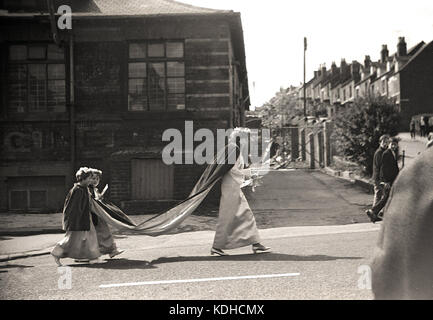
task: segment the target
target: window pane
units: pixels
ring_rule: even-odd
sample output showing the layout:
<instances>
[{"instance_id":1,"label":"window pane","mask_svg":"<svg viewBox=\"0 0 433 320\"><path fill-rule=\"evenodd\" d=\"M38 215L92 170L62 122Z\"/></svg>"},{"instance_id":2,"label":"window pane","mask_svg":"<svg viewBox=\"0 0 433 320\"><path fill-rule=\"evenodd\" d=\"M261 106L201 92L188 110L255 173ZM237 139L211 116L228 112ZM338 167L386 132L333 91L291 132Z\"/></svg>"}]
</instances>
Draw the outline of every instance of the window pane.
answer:
<instances>
[{"instance_id":1,"label":"window pane","mask_svg":"<svg viewBox=\"0 0 433 320\"><path fill-rule=\"evenodd\" d=\"M165 75L165 68L164 63L152 63L150 64L149 65L149 78L152 77L157 78L164 77Z\"/></svg>"},{"instance_id":2,"label":"window pane","mask_svg":"<svg viewBox=\"0 0 433 320\"><path fill-rule=\"evenodd\" d=\"M167 62L167 76L182 77L183 77L185 73L185 69L184 64L183 62Z\"/></svg>"},{"instance_id":3,"label":"window pane","mask_svg":"<svg viewBox=\"0 0 433 320\"><path fill-rule=\"evenodd\" d=\"M24 45L13 45L9 47L9 60L26 60L27 58L27 47Z\"/></svg>"},{"instance_id":4,"label":"window pane","mask_svg":"<svg viewBox=\"0 0 433 320\"><path fill-rule=\"evenodd\" d=\"M48 83L48 102L47 100L48 107L48 111L57 112L65 112L66 110L66 99L65 80L49 80Z\"/></svg>"},{"instance_id":5,"label":"window pane","mask_svg":"<svg viewBox=\"0 0 433 320\"><path fill-rule=\"evenodd\" d=\"M168 110L184 110L185 108L185 98L184 94L169 94L168 97Z\"/></svg>"},{"instance_id":6,"label":"window pane","mask_svg":"<svg viewBox=\"0 0 433 320\"><path fill-rule=\"evenodd\" d=\"M128 98L129 110L134 111L142 111L147 110L147 98L146 94L148 89L146 88L147 84L146 79L129 79L129 85L128 92L129 90Z\"/></svg>"},{"instance_id":7,"label":"window pane","mask_svg":"<svg viewBox=\"0 0 433 320\"><path fill-rule=\"evenodd\" d=\"M64 64L49 64L48 67L48 79L65 79L65 68Z\"/></svg>"},{"instance_id":8,"label":"window pane","mask_svg":"<svg viewBox=\"0 0 433 320\"><path fill-rule=\"evenodd\" d=\"M25 110L27 103L27 87L25 82L19 82L17 83L9 83L8 89L8 103L9 111L12 112L17 112L21 113L26 111Z\"/></svg>"},{"instance_id":9,"label":"window pane","mask_svg":"<svg viewBox=\"0 0 433 320\"><path fill-rule=\"evenodd\" d=\"M30 193L30 208L40 209L46 207L46 192L45 190L41 191L35 191L31 190Z\"/></svg>"},{"instance_id":10,"label":"window pane","mask_svg":"<svg viewBox=\"0 0 433 320\"><path fill-rule=\"evenodd\" d=\"M27 66L24 64L10 64L9 67L9 77L10 81L26 81L27 75Z\"/></svg>"},{"instance_id":11,"label":"window pane","mask_svg":"<svg viewBox=\"0 0 433 320\"><path fill-rule=\"evenodd\" d=\"M10 209L27 209L27 191L11 191L10 194Z\"/></svg>"},{"instance_id":12,"label":"window pane","mask_svg":"<svg viewBox=\"0 0 433 320\"><path fill-rule=\"evenodd\" d=\"M167 48L167 57L172 58L179 58L184 56L183 43L181 42L169 42L166 44Z\"/></svg>"},{"instance_id":13,"label":"window pane","mask_svg":"<svg viewBox=\"0 0 433 320\"><path fill-rule=\"evenodd\" d=\"M139 62L135 63L129 63L129 77L132 78L145 78L146 76L146 63L144 62Z\"/></svg>"},{"instance_id":14,"label":"window pane","mask_svg":"<svg viewBox=\"0 0 433 320\"><path fill-rule=\"evenodd\" d=\"M28 58L31 59L46 59L46 47L44 46L29 46L28 54Z\"/></svg>"},{"instance_id":15,"label":"window pane","mask_svg":"<svg viewBox=\"0 0 433 320\"><path fill-rule=\"evenodd\" d=\"M165 72L165 67L164 63L151 63L149 66L149 104L150 110L165 110L165 80L164 76Z\"/></svg>"},{"instance_id":16,"label":"window pane","mask_svg":"<svg viewBox=\"0 0 433 320\"><path fill-rule=\"evenodd\" d=\"M149 88L149 104L150 110L165 110L165 84L164 79L160 79L159 81L151 81L150 79Z\"/></svg>"},{"instance_id":17,"label":"window pane","mask_svg":"<svg viewBox=\"0 0 433 320\"><path fill-rule=\"evenodd\" d=\"M167 81L168 89L168 93L184 93L185 91L185 83L184 78L168 78Z\"/></svg>"},{"instance_id":18,"label":"window pane","mask_svg":"<svg viewBox=\"0 0 433 320\"><path fill-rule=\"evenodd\" d=\"M50 44L49 46L48 44L48 59L55 60L64 60L64 52L63 48L60 48L56 45Z\"/></svg>"},{"instance_id":19,"label":"window pane","mask_svg":"<svg viewBox=\"0 0 433 320\"><path fill-rule=\"evenodd\" d=\"M164 44L160 43L156 44L149 44L148 47L148 56L151 57L164 57Z\"/></svg>"},{"instance_id":20,"label":"window pane","mask_svg":"<svg viewBox=\"0 0 433 320\"><path fill-rule=\"evenodd\" d=\"M146 56L146 48L145 44L141 43L131 43L129 46L129 58L145 58Z\"/></svg>"},{"instance_id":21,"label":"window pane","mask_svg":"<svg viewBox=\"0 0 433 320\"><path fill-rule=\"evenodd\" d=\"M34 65L28 65L29 71L29 105L30 111L45 111L46 109L46 69L45 71L46 65L39 64Z\"/></svg>"}]
</instances>

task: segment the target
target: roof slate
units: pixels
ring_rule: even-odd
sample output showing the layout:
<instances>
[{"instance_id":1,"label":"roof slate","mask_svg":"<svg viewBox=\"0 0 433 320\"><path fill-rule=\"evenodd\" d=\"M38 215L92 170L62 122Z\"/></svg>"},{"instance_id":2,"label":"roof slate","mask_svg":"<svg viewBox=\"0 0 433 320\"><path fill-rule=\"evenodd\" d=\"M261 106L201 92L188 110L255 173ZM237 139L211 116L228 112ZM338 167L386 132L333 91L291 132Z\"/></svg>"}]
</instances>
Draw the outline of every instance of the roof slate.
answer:
<instances>
[{"instance_id":1,"label":"roof slate","mask_svg":"<svg viewBox=\"0 0 433 320\"><path fill-rule=\"evenodd\" d=\"M187 4L172 0L54 0L55 7L65 4L71 7L73 16L156 16L158 15L165 16L169 15L204 14L232 13L232 10L223 10L200 7ZM10 10L10 12L46 12L47 8L45 4L43 7L34 9L20 10Z\"/></svg>"}]
</instances>

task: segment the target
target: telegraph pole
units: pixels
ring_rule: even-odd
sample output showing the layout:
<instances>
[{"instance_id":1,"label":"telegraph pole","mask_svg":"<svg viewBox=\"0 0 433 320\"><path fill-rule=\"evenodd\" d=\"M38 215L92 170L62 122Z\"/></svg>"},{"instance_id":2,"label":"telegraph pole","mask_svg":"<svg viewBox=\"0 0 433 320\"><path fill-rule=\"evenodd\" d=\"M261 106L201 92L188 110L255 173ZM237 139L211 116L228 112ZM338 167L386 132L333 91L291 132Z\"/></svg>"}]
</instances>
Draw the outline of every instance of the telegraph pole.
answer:
<instances>
[{"instance_id":1,"label":"telegraph pole","mask_svg":"<svg viewBox=\"0 0 433 320\"><path fill-rule=\"evenodd\" d=\"M306 89L305 85L306 77L306 57L307 43L307 39L308 38L304 37L304 61L303 78L303 94L304 112L304 117L306 117Z\"/></svg>"}]
</instances>

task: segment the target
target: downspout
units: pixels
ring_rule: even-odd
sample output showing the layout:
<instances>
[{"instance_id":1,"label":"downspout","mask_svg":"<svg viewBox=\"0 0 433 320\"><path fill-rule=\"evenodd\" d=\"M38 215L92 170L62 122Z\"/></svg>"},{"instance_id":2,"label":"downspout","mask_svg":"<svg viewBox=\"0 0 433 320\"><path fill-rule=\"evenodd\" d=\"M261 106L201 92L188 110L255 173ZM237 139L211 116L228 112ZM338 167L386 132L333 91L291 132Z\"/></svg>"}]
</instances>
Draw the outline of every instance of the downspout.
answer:
<instances>
[{"instance_id":1,"label":"downspout","mask_svg":"<svg viewBox=\"0 0 433 320\"><path fill-rule=\"evenodd\" d=\"M54 42L59 46L60 46L60 41L58 31L56 25L55 14L53 1L51 0L47 0L47 4L49 15L50 24Z\"/></svg>"},{"instance_id":2,"label":"downspout","mask_svg":"<svg viewBox=\"0 0 433 320\"><path fill-rule=\"evenodd\" d=\"M74 85L74 46L73 35L71 31L69 38L69 64L70 81L69 85L70 89L69 108L70 122L70 162L71 178L74 182L75 172L76 153L75 146L76 142L75 131L75 108Z\"/></svg>"}]
</instances>

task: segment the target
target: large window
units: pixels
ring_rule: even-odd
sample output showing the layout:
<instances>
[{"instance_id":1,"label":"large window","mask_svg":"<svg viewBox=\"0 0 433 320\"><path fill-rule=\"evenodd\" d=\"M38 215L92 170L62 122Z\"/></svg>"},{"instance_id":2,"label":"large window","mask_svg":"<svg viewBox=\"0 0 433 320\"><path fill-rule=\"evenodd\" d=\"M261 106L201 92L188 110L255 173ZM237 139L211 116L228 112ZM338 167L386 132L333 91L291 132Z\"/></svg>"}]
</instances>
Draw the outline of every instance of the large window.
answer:
<instances>
[{"instance_id":1,"label":"large window","mask_svg":"<svg viewBox=\"0 0 433 320\"><path fill-rule=\"evenodd\" d=\"M131 111L148 111L181 110L185 109L185 78L184 49L183 42L165 41L167 42L129 43L128 83L128 109Z\"/></svg>"},{"instance_id":2,"label":"large window","mask_svg":"<svg viewBox=\"0 0 433 320\"><path fill-rule=\"evenodd\" d=\"M34 45L13 45L9 46L8 70L8 110L12 113L39 112L64 112L66 108L65 69L63 49L59 48L53 44L36 44Z\"/></svg>"}]
</instances>

